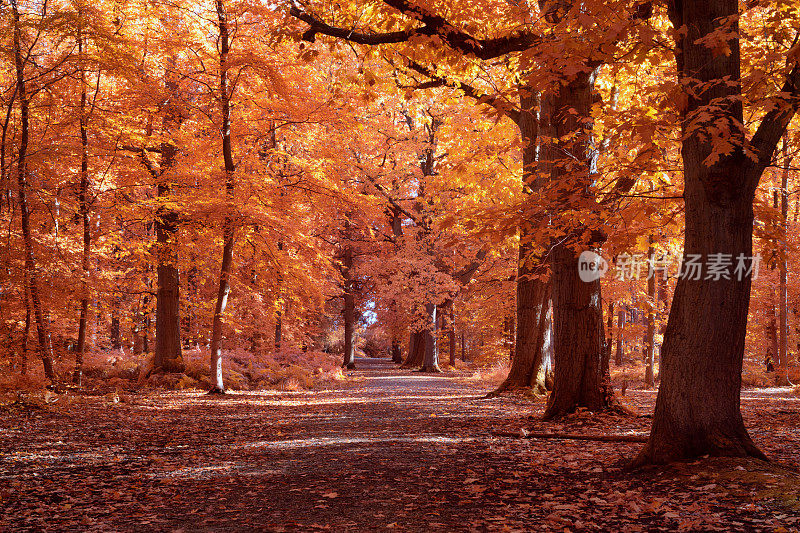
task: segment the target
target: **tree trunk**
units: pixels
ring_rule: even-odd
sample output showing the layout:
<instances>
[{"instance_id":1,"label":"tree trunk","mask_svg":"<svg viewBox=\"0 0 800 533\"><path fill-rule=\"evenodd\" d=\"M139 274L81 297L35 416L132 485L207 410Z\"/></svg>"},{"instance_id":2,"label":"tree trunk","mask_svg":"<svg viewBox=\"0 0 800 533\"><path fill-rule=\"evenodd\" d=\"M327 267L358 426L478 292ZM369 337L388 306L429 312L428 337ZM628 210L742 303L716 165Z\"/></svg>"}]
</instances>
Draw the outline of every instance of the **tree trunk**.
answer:
<instances>
[{"instance_id":1,"label":"tree trunk","mask_svg":"<svg viewBox=\"0 0 800 533\"><path fill-rule=\"evenodd\" d=\"M223 250L217 298L212 323L212 330L210 346L212 385L210 393L221 394L225 392L223 377L221 347L223 315L226 309L230 288L230 279L234 241L234 231L232 215L235 187L235 166L232 153L230 99L228 84L227 62L229 50L229 38L227 18L224 5L222 0L216 0L216 7L218 18L220 53L219 59L220 75L219 87L221 110L221 126L222 148L225 173L226 213L223 223Z\"/></svg>"},{"instance_id":2,"label":"tree trunk","mask_svg":"<svg viewBox=\"0 0 800 533\"><path fill-rule=\"evenodd\" d=\"M355 325L355 313L354 280L352 279L353 253L352 247L348 245L343 252L342 261L342 272L344 283L344 289L343 293L344 307L343 311L344 321L344 357L342 366L347 369L355 369L355 345L354 341Z\"/></svg>"},{"instance_id":3,"label":"tree trunk","mask_svg":"<svg viewBox=\"0 0 800 533\"><path fill-rule=\"evenodd\" d=\"M156 342L154 360L154 370L164 372L183 372L185 368L182 356L182 347L180 335L179 261L177 235L180 215L168 205L172 193L169 172L174 165L177 155L177 147L169 141L161 142L161 163L157 191L158 196L162 203L157 211L155 221L157 248ZM180 111L177 107L177 98L170 98L163 121L163 128L168 135L181 123ZM177 92L177 84L168 72L165 84L170 95L174 96Z\"/></svg>"},{"instance_id":4,"label":"tree trunk","mask_svg":"<svg viewBox=\"0 0 800 533\"><path fill-rule=\"evenodd\" d=\"M38 350L43 363L45 377L52 382L55 378L53 367L52 349L47 321L40 298L39 287L39 280L33 248L33 240L30 227L30 214L27 198L27 152L29 133L29 103L26 91L24 68L21 46L21 40L20 19L16 0L11 0L13 19L13 49L16 73L17 97L20 103L20 137L17 160L18 200L20 209L25 258L25 271L28 282L28 288L37 327Z\"/></svg>"},{"instance_id":5,"label":"tree trunk","mask_svg":"<svg viewBox=\"0 0 800 533\"><path fill-rule=\"evenodd\" d=\"M685 276L679 278L672 303L662 351L661 380L649 441L634 462L634 466L683 460L706 455L765 457L752 441L744 425L740 409L741 376L752 275L746 268L754 268L752 257L753 202L756 186L792 113L781 110L765 116L751 144L758 158L755 162L744 153L743 111L740 81L740 62L736 0L710 0L706 2L676 2L670 5L670 17L675 28L687 28L687 33L676 34L676 59L680 86L684 87L682 151L685 185L685 258L694 255L707 264L720 254L727 254L738 268L728 277L695 279ZM723 20L726 26L728 53L723 54L707 46L707 35L720 33ZM714 137L722 126L726 137L735 147L731 154L714 154ZM686 133L697 128L704 134Z\"/></svg>"},{"instance_id":6,"label":"tree trunk","mask_svg":"<svg viewBox=\"0 0 800 533\"><path fill-rule=\"evenodd\" d=\"M282 348L282 307L283 303L282 294L282 285L283 280L280 268L280 264L277 265L276 284L276 293L278 297L276 313L276 318L274 336L274 350L276 354L280 353ZM278 241L277 245L277 249L279 253L283 250L283 241Z\"/></svg>"},{"instance_id":7,"label":"tree trunk","mask_svg":"<svg viewBox=\"0 0 800 533\"><path fill-rule=\"evenodd\" d=\"M614 310L615 304L613 301L609 301L608 306L608 315L606 321L607 336L605 345L607 353L610 355L613 345L613 326Z\"/></svg>"},{"instance_id":8,"label":"tree trunk","mask_svg":"<svg viewBox=\"0 0 800 533\"><path fill-rule=\"evenodd\" d=\"M603 316L600 294L600 281L584 282L580 280L578 268L578 257L573 251L561 245L556 245L551 250L553 270L553 293L552 297L554 334L554 384L543 419L547 420L559 417L572 412L580 406L592 411L598 411L611 406L613 397L604 346Z\"/></svg>"},{"instance_id":9,"label":"tree trunk","mask_svg":"<svg viewBox=\"0 0 800 533\"><path fill-rule=\"evenodd\" d=\"M455 367L456 361L456 339L455 326L454 303L451 299L449 307L448 333L449 355L449 362L451 367Z\"/></svg>"},{"instance_id":10,"label":"tree trunk","mask_svg":"<svg viewBox=\"0 0 800 533\"><path fill-rule=\"evenodd\" d=\"M531 279L528 274L530 270L526 267L519 270L523 277L517 279L517 345L514 359L508 376L493 394L523 388L530 388L534 394L546 394L552 379L552 319L550 289L552 285L537 278Z\"/></svg>"},{"instance_id":11,"label":"tree trunk","mask_svg":"<svg viewBox=\"0 0 800 533\"><path fill-rule=\"evenodd\" d=\"M781 199L781 228L779 234L781 238L781 246L779 262L779 344L777 352L776 385L783 386L791 385L788 375L789 360L788 353L788 314L787 310L788 302L787 286L788 276L787 270L788 236L788 183L791 160L789 156L788 134L784 133L783 142L783 153L784 163L780 193Z\"/></svg>"},{"instance_id":12,"label":"tree trunk","mask_svg":"<svg viewBox=\"0 0 800 533\"><path fill-rule=\"evenodd\" d=\"M81 288L81 301L77 343L75 359L75 367L72 378L73 384L80 386L82 377L82 369L86 346L86 340L89 306L89 287L88 282L90 265L91 243L91 233L88 206L89 186L87 114L86 110L87 96L85 74L83 67L83 37L79 26L77 40L78 54L81 59L81 66L80 79L81 89L79 110L80 114L81 162L79 197L79 209L83 232L83 242Z\"/></svg>"},{"instance_id":13,"label":"tree trunk","mask_svg":"<svg viewBox=\"0 0 800 533\"><path fill-rule=\"evenodd\" d=\"M666 326L666 318L669 313L670 305L668 300L669 296L668 289L667 272L665 268L661 273L658 279L658 311L657 315L660 323L659 333L662 337L662 344ZM661 364L661 354L662 346L660 343L656 360L659 365Z\"/></svg>"},{"instance_id":14,"label":"tree trunk","mask_svg":"<svg viewBox=\"0 0 800 533\"><path fill-rule=\"evenodd\" d=\"M27 278L27 273L23 273L24 306L26 311L25 318L25 322L22 340L21 353L22 360L21 363L21 375L27 375L28 353L28 342L30 333L31 321L31 305L29 295L29 290Z\"/></svg>"},{"instance_id":15,"label":"tree trunk","mask_svg":"<svg viewBox=\"0 0 800 533\"><path fill-rule=\"evenodd\" d=\"M400 345L400 341L397 338L393 338L391 348L392 361L395 363L402 363L402 353Z\"/></svg>"},{"instance_id":16,"label":"tree trunk","mask_svg":"<svg viewBox=\"0 0 800 533\"><path fill-rule=\"evenodd\" d=\"M438 307L428 302L425 306L429 327L421 332L424 342L423 363L419 371L429 373L440 373L442 371L438 363L438 351L437 342L438 332L437 323Z\"/></svg>"},{"instance_id":17,"label":"tree trunk","mask_svg":"<svg viewBox=\"0 0 800 533\"><path fill-rule=\"evenodd\" d=\"M610 407L613 401L613 392L607 366L600 280L582 281L579 275L579 263L575 245L586 247L593 243L582 242L580 236L586 233L586 228L572 224L568 219L560 224L568 232L565 238L558 239L549 251L552 273L554 376L553 390L544 415L545 421L568 414L580 406L594 412ZM552 185L567 182L579 187L579 194L562 199L563 211L580 210L581 204L570 205L579 197L588 202L594 147L592 136L591 108L595 72L583 72L570 77L566 83L543 95L540 130L550 140L542 145L541 159L549 169ZM572 157L565 161L565 153Z\"/></svg>"},{"instance_id":18,"label":"tree trunk","mask_svg":"<svg viewBox=\"0 0 800 533\"><path fill-rule=\"evenodd\" d=\"M421 366L424 360L425 340L424 336L422 332L411 332L409 342L409 351L406 360L402 363L401 368L413 368Z\"/></svg>"},{"instance_id":19,"label":"tree trunk","mask_svg":"<svg viewBox=\"0 0 800 533\"><path fill-rule=\"evenodd\" d=\"M156 229L158 255L156 317L156 342L154 364L155 371L170 372L183 372L182 348L180 338L179 297L179 280L177 244L175 237L177 230L177 213L170 209L161 206L157 214ZM158 196L166 199L169 195L169 188L160 184L158 188Z\"/></svg>"},{"instance_id":20,"label":"tree trunk","mask_svg":"<svg viewBox=\"0 0 800 533\"><path fill-rule=\"evenodd\" d=\"M643 342L645 355L645 385L649 388L655 387L654 370L654 354L655 332L656 286L656 272L649 268L647 284L648 290L645 337ZM650 235L649 240L648 257L652 263L654 256L654 237Z\"/></svg>"},{"instance_id":21,"label":"tree trunk","mask_svg":"<svg viewBox=\"0 0 800 533\"><path fill-rule=\"evenodd\" d=\"M122 350L122 338L121 333L119 312L120 310L120 298L115 296L113 303L112 314L110 326L110 333L109 337L112 350Z\"/></svg>"},{"instance_id":22,"label":"tree trunk","mask_svg":"<svg viewBox=\"0 0 800 533\"><path fill-rule=\"evenodd\" d=\"M617 316L617 331L618 329L615 357L615 366L619 367L624 364L623 358L624 344L624 331L627 315L626 306L620 305Z\"/></svg>"},{"instance_id":23,"label":"tree trunk","mask_svg":"<svg viewBox=\"0 0 800 533\"><path fill-rule=\"evenodd\" d=\"M548 388L547 383L552 371L552 316L550 312L550 284L537 277L543 274L539 258L534 255L535 244L533 240L535 226L542 222L537 220L523 220L519 226L520 240L516 286L516 315L515 350L508 376L493 394L521 388L531 388L535 394L544 394ZM538 157L539 115L537 109L540 99L534 92L522 90L520 98L521 113L518 124L523 142L523 192L529 194L541 189L543 182L536 171Z\"/></svg>"}]
</instances>

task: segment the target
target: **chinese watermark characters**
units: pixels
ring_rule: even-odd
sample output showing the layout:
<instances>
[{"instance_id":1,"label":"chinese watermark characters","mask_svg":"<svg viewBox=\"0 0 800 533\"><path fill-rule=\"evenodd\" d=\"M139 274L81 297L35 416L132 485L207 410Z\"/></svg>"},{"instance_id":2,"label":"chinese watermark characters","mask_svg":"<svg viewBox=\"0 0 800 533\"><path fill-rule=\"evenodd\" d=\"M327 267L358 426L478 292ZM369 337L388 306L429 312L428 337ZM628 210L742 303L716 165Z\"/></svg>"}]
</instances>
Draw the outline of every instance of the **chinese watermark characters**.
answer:
<instances>
[{"instance_id":1,"label":"chinese watermark characters","mask_svg":"<svg viewBox=\"0 0 800 533\"><path fill-rule=\"evenodd\" d=\"M660 276L664 279L671 277L689 280L713 280L711 281L757 279L761 260L760 253L750 257L743 254L715 253L704 256L700 254L688 254L683 256L653 255L620 253L615 259L612 272L616 280L629 280L648 279ZM603 278L610 269L607 261L594 251L584 251L579 258L579 274L582 281L590 282Z\"/></svg>"}]
</instances>

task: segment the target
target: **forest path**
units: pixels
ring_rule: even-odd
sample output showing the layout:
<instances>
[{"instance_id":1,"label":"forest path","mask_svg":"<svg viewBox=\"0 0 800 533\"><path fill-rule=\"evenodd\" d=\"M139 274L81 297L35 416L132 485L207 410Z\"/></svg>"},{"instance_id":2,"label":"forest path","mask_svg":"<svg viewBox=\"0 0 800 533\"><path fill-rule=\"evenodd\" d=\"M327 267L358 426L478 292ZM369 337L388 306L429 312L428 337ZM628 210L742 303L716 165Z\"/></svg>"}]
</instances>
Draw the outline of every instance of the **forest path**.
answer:
<instances>
[{"instance_id":1,"label":"forest path","mask_svg":"<svg viewBox=\"0 0 800 533\"><path fill-rule=\"evenodd\" d=\"M541 429L577 432L644 432L649 419L580 415L555 425L536 422L544 403L516 397L482 400L485 389L459 372L434 375L399 370L387 360L357 360L358 370L348 372L348 379L325 390L296 392L258 391L212 397L196 392L166 392L131 395L118 404L101 397L61 397L52 409L26 411L0 417L0 530L147 531L453 531L618 530L639 526L652 531L670 531L679 527L762 530L795 523L800 516L789 508L752 500L746 484L736 483L739 493L718 492L725 483L705 474L680 479L655 472L631 475L620 472L624 459L632 457L640 445L553 440L531 440L491 437L491 428L514 429L534 424ZM628 399L643 410L652 409L653 391L629 391ZM797 437L788 436L797 451Z\"/></svg>"}]
</instances>

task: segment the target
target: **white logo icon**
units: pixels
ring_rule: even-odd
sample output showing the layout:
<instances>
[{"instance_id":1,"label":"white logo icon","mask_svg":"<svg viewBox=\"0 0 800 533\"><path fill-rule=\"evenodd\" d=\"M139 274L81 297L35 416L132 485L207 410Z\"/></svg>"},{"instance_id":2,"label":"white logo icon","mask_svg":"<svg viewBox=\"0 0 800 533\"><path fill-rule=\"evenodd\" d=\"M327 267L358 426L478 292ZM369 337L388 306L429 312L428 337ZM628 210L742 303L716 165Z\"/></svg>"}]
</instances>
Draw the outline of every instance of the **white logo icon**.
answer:
<instances>
[{"instance_id":1,"label":"white logo icon","mask_svg":"<svg viewBox=\"0 0 800 533\"><path fill-rule=\"evenodd\" d=\"M608 263L603 257L596 253L591 251L585 251L580 254L578 262L579 264L579 277L584 282L590 282L595 281L603 277L608 270Z\"/></svg>"}]
</instances>

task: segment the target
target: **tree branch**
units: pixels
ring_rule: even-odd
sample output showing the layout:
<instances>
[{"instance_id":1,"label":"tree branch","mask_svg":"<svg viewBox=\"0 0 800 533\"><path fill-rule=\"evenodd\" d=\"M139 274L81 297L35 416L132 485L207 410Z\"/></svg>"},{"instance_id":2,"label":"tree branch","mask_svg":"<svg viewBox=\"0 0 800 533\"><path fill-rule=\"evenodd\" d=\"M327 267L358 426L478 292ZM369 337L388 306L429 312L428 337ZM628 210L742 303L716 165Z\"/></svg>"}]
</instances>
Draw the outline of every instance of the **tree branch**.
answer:
<instances>
[{"instance_id":1,"label":"tree branch","mask_svg":"<svg viewBox=\"0 0 800 533\"><path fill-rule=\"evenodd\" d=\"M794 65L789 73L781 90L773 99L777 100L775 107L766 114L760 124L750 143L750 147L758 159L751 162L746 184L749 194L756 190L763 171L770 163L777 144L793 117L800 107L800 61L795 59Z\"/></svg>"},{"instance_id":2,"label":"tree branch","mask_svg":"<svg viewBox=\"0 0 800 533\"><path fill-rule=\"evenodd\" d=\"M523 32L513 35L489 39L478 39L459 29L442 17L406 0L384 0L384 3L394 8L408 16L419 20L441 38L452 48L480 59L490 59L525 50L541 42L541 37L535 34Z\"/></svg>"},{"instance_id":3,"label":"tree branch","mask_svg":"<svg viewBox=\"0 0 800 533\"><path fill-rule=\"evenodd\" d=\"M309 28L302 36L303 40L314 43L317 33L342 39L359 44L370 45L391 44L405 42L417 35L425 35L429 36L435 34L428 28L415 28L407 30L383 33L363 33L331 26L312 15L299 10L296 6L292 6L289 11L290 15L308 24Z\"/></svg>"},{"instance_id":4,"label":"tree branch","mask_svg":"<svg viewBox=\"0 0 800 533\"><path fill-rule=\"evenodd\" d=\"M438 36L451 48L483 60L490 59L525 50L541 42L541 37L535 34L524 32L499 38L485 39L478 39L462 31L438 15L404 0L384 0L385 3L406 15L423 23L421 27L400 31L381 33L363 33L331 26L315 16L305 12L293 5L289 10L290 15L308 24L309 28L303 35L304 40L314 42L317 33L347 40L358 44L373 45L407 42L416 36Z\"/></svg>"},{"instance_id":5,"label":"tree branch","mask_svg":"<svg viewBox=\"0 0 800 533\"><path fill-rule=\"evenodd\" d=\"M518 124L520 119L520 111L509 106L507 101L502 100L499 96L488 95L468 84L463 82L451 80L438 75L427 67L409 59L408 64L409 68L427 77L431 80L416 87L419 88L427 88L440 86L444 86L460 90L467 96L473 99L480 104L485 104L493 107L508 117L513 121Z\"/></svg>"}]
</instances>

